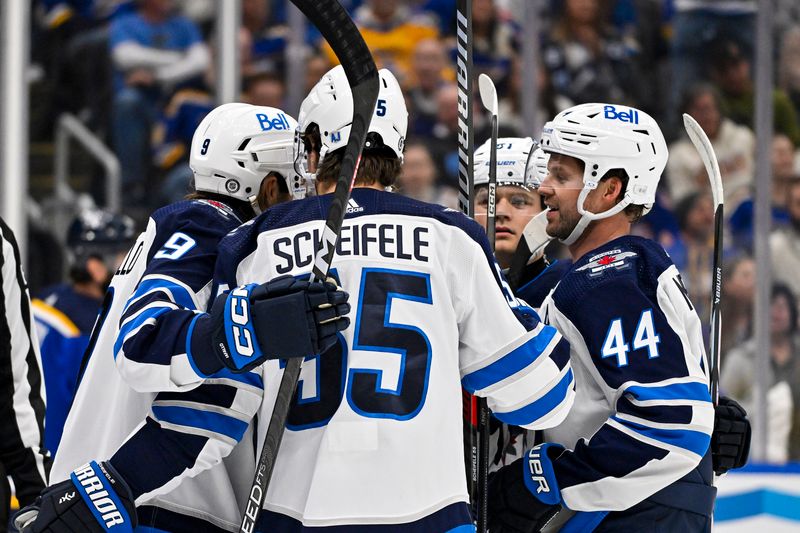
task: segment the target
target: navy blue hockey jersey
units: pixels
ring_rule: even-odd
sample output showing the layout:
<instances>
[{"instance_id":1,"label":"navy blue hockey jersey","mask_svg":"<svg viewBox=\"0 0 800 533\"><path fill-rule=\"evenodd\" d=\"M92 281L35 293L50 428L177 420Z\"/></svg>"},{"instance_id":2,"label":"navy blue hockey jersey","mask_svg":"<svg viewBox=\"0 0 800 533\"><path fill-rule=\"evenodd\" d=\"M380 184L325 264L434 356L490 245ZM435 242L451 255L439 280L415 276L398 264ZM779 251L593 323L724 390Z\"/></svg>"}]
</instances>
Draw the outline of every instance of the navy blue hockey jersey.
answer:
<instances>
[{"instance_id":1,"label":"navy blue hockey jersey","mask_svg":"<svg viewBox=\"0 0 800 533\"><path fill-rule=\"evenodd\" d=\"M562 425L544 431L544 441L561 443L569 449L553 463L564 504L575 511L611 511L629 508L692 471L707 452L714 421L700 321L688 296L676 268L659 244L639 237L623 236L597 248L575 262L543 304L541 315L546 322L555 326L570 342L572 364L576 375L577 393L575 405Z\"/></svg>"},{"instance_id":2,"label":"navy blue hockey jersey","mask_svg":"<svg viewBox=\"0 0 800 533\"><path fill-rule=\"evenodd\" d=\"M246 480L239 487L221 461L248 432L248 423L259 407L262 395L261 377L256 373L234 374L223 371L201 384L202 379L193 368L186 349L187 332L194 319L206 310L212 293L212 278L219 240L241 222L228 206L211 200L194 200L176 203L156 211L116 272L92 335L87 364L67 420L61 446L51 474L51 483L68 478L70 471L91 460L110 460L131 488L139 506L141 526L158 525L161 529L174 530L162 520L178 513L178 523L194 524L201 519L203 531L234 530L240 518L236 489L244 495L248 489ZM244 461L253 462L252 451Z\"/></svg>"}]
</instances>

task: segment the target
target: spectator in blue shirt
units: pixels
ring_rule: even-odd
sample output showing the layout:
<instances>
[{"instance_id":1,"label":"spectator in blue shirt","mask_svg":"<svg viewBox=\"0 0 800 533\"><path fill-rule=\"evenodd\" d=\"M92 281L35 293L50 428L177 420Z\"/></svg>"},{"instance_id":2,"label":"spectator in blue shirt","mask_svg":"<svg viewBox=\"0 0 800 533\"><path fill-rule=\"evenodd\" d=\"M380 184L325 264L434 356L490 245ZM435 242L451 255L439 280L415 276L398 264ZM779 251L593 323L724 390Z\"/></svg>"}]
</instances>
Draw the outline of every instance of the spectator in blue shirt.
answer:
<instances>
[{"instance_id":1,"label":"spectator in blue shirt","mask_svg":"<svg viewBox=\"0 0 800 533\"><path fill-rule=\"evenodd\" d=\"M141 202L149 168L150 155L149 151L151 128L163 103L179 84L203 74L209 65L210 55L197 26L187 18L174 14L173 0L141 0L136 12L114 19L110 29L110 47L114 73L115 94L113 98L111 144L121 163L123 185L128 201L132 203Z\"/></svg>"}]
</instances>

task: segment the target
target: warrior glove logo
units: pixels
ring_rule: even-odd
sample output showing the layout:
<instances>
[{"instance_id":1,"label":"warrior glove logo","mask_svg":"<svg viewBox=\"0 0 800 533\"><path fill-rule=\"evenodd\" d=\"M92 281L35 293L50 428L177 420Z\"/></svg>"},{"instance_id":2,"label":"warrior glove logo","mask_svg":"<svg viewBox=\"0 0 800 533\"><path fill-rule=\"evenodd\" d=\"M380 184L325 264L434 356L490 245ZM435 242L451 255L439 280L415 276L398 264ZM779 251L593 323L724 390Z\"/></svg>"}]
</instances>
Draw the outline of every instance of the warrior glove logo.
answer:
<instances>
[{"instance_id":1,"label":"warrior glove logo","mask_svg":"<svg viewBox=\"0 0 800 533\"><path fill-rule=\"evenodd\" d=\"M110 494L104 483L105 479L101 479L94 467L96 463L92 462L81 467L74 471L71 476L72 480L84 494L84 499L90 501L96 511L102 519L107 529L117 525L121 525L126 523L125 518L118 508L114 500Z\"/></svg>"}]
</instances>

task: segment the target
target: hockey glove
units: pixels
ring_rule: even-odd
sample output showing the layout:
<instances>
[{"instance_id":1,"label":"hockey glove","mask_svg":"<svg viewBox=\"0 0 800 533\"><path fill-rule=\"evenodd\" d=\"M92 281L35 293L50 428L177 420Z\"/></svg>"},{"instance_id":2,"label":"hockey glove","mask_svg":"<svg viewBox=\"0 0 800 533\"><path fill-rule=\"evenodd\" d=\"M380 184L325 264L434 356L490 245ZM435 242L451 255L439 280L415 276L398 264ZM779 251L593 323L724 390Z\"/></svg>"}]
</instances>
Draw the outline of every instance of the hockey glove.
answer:
<instances>
[{"instance_id":1,"label":"hockey glove","mask_svg":"<svg viewBox=\"0 0 800 533\"><path fill-rule=\"evenodd\" d=\"M562 446L551 443L544 443L529 450L524 457L500 469L489 481L488 512L489 529L493 533L531 533L540 531L561 509L561 496L551 463L565 450Z\"/></svg>"},{"instance_id":2,"label":"hockey glove","mask_svg":"<svg viewBox=\"0 0 800 533\"><path fill-rule=\"evenodd\" d=\"M73 471L70 479L46 488L34 503L24 508L15 516L14 523L21 533L101 533L112 531L121 533L132 532L137 523L134 499L128 486L108 462L99 464L93 461Z\"/></svg>"},{"instance_id":3,"label":"hockey glove","mask_svg":"<svg viewBox=\"0 0 800 533\"><path fill-rule=\"evenodd\" d=\"M718 404L715 408L715 419L711 442L712 461L715 474L721 475L732 469L741 468L747 461L749 453L751 434L751 427L745 410L735 401L720 395Z\"/></svg>"},{"instance_id":4,"label":"hockey glove","mask_svg":"<svg viewBox=\"0 0 800 533\"><path fill-rule=\"evenodd\" d=\"M307 357L324 352L336 342L338 332L348 328L350 306L347 302L349 295L332 283L310 283L285 275L260 285L252 284L237 288L215 301L210 314L198 317L190 333L190 356L202 373L210 375L226 367L235 372L245 372L261 364L268 359Z\"/></svg>"}]
</instances>

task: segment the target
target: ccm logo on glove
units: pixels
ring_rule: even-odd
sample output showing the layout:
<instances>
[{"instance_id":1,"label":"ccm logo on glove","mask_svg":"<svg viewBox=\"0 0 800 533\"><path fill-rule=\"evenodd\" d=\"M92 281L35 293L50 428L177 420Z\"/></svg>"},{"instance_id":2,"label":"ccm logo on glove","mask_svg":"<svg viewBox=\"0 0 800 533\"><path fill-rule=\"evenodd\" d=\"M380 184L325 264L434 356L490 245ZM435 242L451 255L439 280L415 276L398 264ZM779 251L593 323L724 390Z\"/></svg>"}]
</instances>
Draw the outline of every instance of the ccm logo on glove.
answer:
<instances>
[{"instance_id":1,"label":"ccm logo on glove","mask_svg":"<svg viewBox=\"0 0 800 533\"><path fill-rule=\"evenodd\" d=\"M252 356L254 352L252 334L246 327L249 321L248 304L248 291L242 287L234 289L231 293L231 297L230 318L233 323L232 330L235 348L241 356L248 357ZM223 350L225 346L220 346Z\"/></svg>"},{"instance_id":2,"label":"ccm logo on glove","mask_svg":"<svg viewBox=\"0 0 800 533\"><path fill-rule=\"evenodd\" d=\"M104 484L100 479L94 467L103 468L93 462L85 465L75 470L71 476L76 485L83 489L102 519L107 528L125 523L125 519L110 495Z\"/></svg>"}]
</instances>

